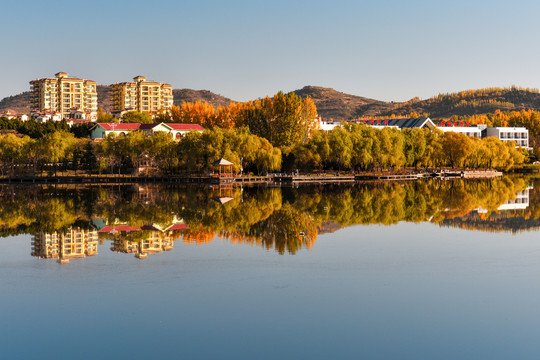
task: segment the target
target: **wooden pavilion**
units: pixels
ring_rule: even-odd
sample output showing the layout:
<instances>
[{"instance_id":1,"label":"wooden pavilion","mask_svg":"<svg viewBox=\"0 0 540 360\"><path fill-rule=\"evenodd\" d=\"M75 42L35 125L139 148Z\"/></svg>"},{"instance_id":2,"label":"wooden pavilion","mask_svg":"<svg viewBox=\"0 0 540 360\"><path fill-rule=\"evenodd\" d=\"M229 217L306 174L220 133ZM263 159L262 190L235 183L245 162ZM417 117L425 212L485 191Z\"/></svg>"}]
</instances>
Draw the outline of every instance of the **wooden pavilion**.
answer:
<instances>
[{"instance_id":1,"label":"wooden pavilion","mask_svg":"<svg viewBox=\"0 0 540 360\"><path fill-rule=\"evenodd\" d=\"M229 182L234 182L233 167L233 163L223 158L212 163L212 166L220 168L218 171L214 171L212 178L217 180L218 183Z\"/></svg>"}]
</instances>

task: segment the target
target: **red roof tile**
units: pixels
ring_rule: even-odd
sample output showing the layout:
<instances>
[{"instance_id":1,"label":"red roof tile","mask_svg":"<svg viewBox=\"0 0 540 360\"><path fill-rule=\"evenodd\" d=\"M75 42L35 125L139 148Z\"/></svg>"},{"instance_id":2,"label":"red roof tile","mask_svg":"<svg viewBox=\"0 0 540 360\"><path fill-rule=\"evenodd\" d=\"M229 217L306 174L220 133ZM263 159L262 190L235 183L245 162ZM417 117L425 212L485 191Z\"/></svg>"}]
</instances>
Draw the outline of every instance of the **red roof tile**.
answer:
<instances>
[{"instance_id":1,"label":"red roof tile","mask_svg":"<svg viewBox=\"0 0 540 360\"><path fill-rule=\"evenodd\" d=\"M115 130L138 130L141 125L142 124L134 123L120 123L116 124L112 123L99 123L98 125L102 126L104 129L109 130L113 130L113 126Z\"/></svg>"},{"instance_id":2,"label":"red roof tile","mask_svg":"<svg viewBox=\"0 0 540 360\"><path fill-rule=\"evenodd\" d=\"M166 125L177 131L196 131L196 130L200 131L204 131L205 129L201 126L197 124L188 124L170 123L166 123Z\"/></svg>"}]
</instances>

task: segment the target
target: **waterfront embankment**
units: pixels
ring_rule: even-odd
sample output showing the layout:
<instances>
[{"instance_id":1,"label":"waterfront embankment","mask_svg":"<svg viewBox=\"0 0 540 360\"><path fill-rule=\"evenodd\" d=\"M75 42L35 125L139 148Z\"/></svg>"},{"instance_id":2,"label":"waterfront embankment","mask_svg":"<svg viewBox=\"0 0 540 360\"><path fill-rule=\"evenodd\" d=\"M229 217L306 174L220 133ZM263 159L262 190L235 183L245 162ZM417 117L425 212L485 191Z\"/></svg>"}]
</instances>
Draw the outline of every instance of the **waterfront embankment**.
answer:
<instances>
[{"instance_id":1,"label":"waterfront embankment","mask_svg":"<svg viewBox=\"0 0 540 360\"><path fill-rule=\"evenodd\" d=\"M258 183L275 184L298 183L352 183L356 181L411 181L425 179L447 179L464 178L468 179L483 178L493 178L502 176L503 172L488 170L484 171L454 170L440 170L438 171L411 173L384 173L378 174L374 173L352 174L312 174L308 175L288 174L280 174L261 176L148 176L122 175L82 175L60 176L6 177L0 179L0 183L47 184L82 184L137 183L197 183L220 184L254 184Z\"/></svg>"}]
</instances>

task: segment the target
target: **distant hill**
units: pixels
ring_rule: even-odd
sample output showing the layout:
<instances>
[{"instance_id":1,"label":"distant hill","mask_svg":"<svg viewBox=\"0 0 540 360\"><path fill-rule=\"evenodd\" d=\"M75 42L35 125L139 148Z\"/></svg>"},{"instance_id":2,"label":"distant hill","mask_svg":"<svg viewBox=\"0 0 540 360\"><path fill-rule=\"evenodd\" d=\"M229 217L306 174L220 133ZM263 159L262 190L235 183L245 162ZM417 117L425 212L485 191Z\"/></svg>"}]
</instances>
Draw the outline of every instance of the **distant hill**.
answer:
<instances>
[{"instance_id":1,"label":"distant hill","mask_svg":"<svg viewBox=\"0 0 540 360\"><path fill-rule=\"evenodd\" d=\"M363 97L352 95L337 91L331 88L327 88L314 86L307 86L294 92L303 98L310 96L316 105L318 114L324 118L337 120L348 119L366 116L376 116L383 112L389 111L395 105L391 103Z\"/></svg>"},{"instance_id":2,"label":"distant hill","mask_svg":"<svg viewBox=\"0 0 540 360\"><path fill-rule=\"evenodd\" d=\"M447 94L443 94L424 100L416 98L406 102L395 104L393 108L380 113L381 116L388 116L394 114L400 116L405 116L413 112L421 114L428 113L431 118L448 118L454 115L468 115L492 113L496 110L507 111L516 111L526 109L540 111L540 92L536 89L531 89L513 87L509 88L489 88L483 89L462 91L457 93Z\"/></svg>"},{"instance_id":3,"label":"distant hill","mask_svg":"<svg viewBox=\"0 0 540 360\"><path fill-rule=\"evenodd\" d=\"M314 101L317 107L318 114L324 118L340 120L360 117L383 116L407 116L414 112L420 114L428 113L431 118L448 118L454 115L468 115L492 113L496 110L507 111L516 111L524 109L529 109L540 111L540 92L536 89L528 89L515 87L507 88L491 88L465 91L449 94L443 94L424 100L417 98L404 102L385 102L339 92L333 89L311 86L307 86L294 92L304 98L309 95Z\"/></svg>"},{"instance_id":4,"label":"distant hill","mask_svg":"<svg viewBox=\"0 0 540 360\"><path fill-rule=\"evenodd\" d=\"M177 89L173 89L173 97L174 105L180 106L184 102L191 102L202 101L207 102L211 104L215 107L220 106L227 106L233 100L214 93L208 90Z\"/></svg>"},{"instance_id":5,"label":"distant hill","mask_svg":"<svg viewBox=\"0 0 540 360\"><path fill-rule=\"evenodd\" d=\"M344 93L328 88L313 86L307 86L294 92L303 98L310 96L316 104L318 114L324 118L329 119L342 120L363 117L388 116L407 116L414 112L420 115L426 113L433 119L448 118L454 115L467 115L492 113L496 110L509 111L515 111L525 109L540 111L540 92L536 89L528 89L515 87L507 88L491 88L465 91L449 94L443 94L424 100L415 98L405 102L387 102ZM174 104L178 106L183 102L205 101L215 106L227 106L232 100L207 90L173 89ZM30 91L4 98L0 102L0 111L10 110L17 113L27 113L31 110L30 99ZM98 85L98 106L110 111L111 102L110 95L110 87Z\"/></svg>"},{"instance_id":6,"label":"distant hill","mask_svg":"<svg viewBox=\"0 0 540 360\"><path fill-rule=\"evenodd\" d=\"M101 85L97 85L98 101L98 108L100 107L104 109L108 113L111 109L111 103L110 88L109 86Z\"/></svg>"},{"instance_id":7,"label":"distant hill","mask_svg":"<svg viewBox=\"0 0 540 360\"><path fill-rule=\"evenodd\" d=\"M15 113L25 114L30 112L31 108L31 91L27 91L20 94L7 97L1 100L0 101L0 112L3 111L9 110Z\"/></svg>"}]
</instances>

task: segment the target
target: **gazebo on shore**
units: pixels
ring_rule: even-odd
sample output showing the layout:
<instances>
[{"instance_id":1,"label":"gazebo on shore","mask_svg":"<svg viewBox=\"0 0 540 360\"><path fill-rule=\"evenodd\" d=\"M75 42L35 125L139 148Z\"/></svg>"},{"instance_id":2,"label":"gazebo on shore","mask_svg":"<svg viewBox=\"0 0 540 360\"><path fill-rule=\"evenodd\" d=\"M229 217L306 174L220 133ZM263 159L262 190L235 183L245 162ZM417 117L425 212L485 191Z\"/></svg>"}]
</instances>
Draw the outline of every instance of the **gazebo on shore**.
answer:
<instances>
[{"instance_id":1,"label":"gazebo on shore","mask_svg":"<svg viewBox=\"0 0 540 360\"><path fill-rule=\"evenodd\" d=\"M233 176L233 163L223 158L221 158L221 159L212 163L212 166L217 167L219 167L219 172L213 176L215 176L221 178L232 178Z\"/></svg>"}]
</instances>

